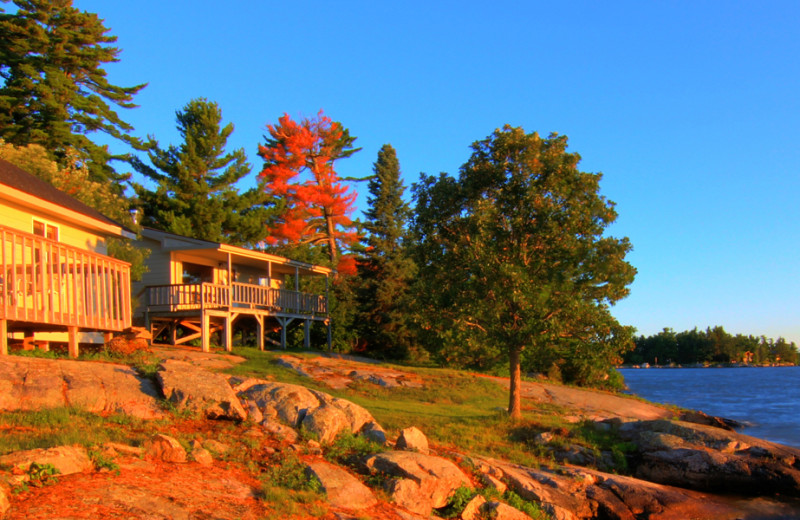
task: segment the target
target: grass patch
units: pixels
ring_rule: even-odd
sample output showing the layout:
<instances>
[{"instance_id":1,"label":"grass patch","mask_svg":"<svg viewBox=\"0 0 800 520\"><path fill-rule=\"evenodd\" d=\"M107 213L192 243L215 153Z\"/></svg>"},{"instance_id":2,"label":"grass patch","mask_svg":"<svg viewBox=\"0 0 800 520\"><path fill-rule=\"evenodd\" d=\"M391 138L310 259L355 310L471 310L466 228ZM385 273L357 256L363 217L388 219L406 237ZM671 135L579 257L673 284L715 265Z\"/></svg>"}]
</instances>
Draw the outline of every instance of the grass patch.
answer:
<instances>
[{"instance_id":1,"label":"grass patch","mask_svg":"<svg viewBox=\"0 0 800 520\"><path fill-rule=\"evenodd\" d=\"M64 445L78 445L88 447L99 445L109 441L131 444L139 444L152 433L155 422L146 423L120 414L115 414L105 417L75 408L60 407L51 409L31 411L16 411L4 412L0 417L0 454L7 454L15 451L54 447Z\"/></svg>"}]
</instances>

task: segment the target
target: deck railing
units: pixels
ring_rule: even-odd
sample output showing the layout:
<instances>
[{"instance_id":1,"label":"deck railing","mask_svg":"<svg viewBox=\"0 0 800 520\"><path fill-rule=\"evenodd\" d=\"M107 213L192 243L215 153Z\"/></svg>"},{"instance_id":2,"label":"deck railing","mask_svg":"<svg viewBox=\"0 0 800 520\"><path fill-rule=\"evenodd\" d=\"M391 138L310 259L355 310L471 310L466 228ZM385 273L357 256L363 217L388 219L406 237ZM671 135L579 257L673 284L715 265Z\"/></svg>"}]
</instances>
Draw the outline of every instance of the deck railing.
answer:
<instances>
[{"instance_id":1,"label":"deck railing","mask_svg":"<svg viewBox=\"0 0 800 520\"><path fill-rule=\"evenodd\" d=\"M0 226L0 319L60 326L73 326L89 329L118 331L131 326L130 283L130 264L107 256L60 243L43 237Z\"/></svg>"},{"instance_id":2,"label":"deck railing","mask_svg":"<svg viewBox=\"0 0 800 520\"><path fill-rule=\"evenodd\" d=\"M152 312L176 312L190 310L238 308L256 309L281 314L302 314L327 315L327 300L324 296L283 289L278 289L258 285L235 282L230 286L207 283L152 286L147 288L147 311Z\"/></svg>"}]
</instances>

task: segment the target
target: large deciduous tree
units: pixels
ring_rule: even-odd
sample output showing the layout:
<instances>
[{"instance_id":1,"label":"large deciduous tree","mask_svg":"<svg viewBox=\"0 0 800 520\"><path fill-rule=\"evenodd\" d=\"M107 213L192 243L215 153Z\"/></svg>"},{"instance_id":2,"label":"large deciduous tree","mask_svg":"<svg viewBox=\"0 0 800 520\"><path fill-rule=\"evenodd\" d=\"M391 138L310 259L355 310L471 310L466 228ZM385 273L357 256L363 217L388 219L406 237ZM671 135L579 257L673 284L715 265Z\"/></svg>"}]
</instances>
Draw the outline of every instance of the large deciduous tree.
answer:
<instances>
[{"instance_id":1,"label":"large deciduous tree","mask_svg":"<svg viewBox=\"0 0 800 520\"><path fill-rule=\"evenodd\" d=\"M143 224L169 232L215 242L222 242L234 245L257 245L267 236L266 225L272 211L268 198L261 188L252 188L241 194L234 185L252 171L243 149L226 152L227 141L234 129L232 122L222 126L222 113L217 103L200 98L190 101L184 108L176 113L177 128L183 141L179 146L171 145L164 150L152 137L148 154L152 167L137 159L132 162L135 169L156 184L153 191L141 185L134 186L143 208Z\"/></svg>"},{"instance_id":2,"label":"large deciduous tree","mask_svg":"<svg viewBox=\"0 0 800 520\"><path fill-rule=\"evenodd\" d=\"M599 194L601 174L581 172L578 168L579 155L567 152L567 138L553 134L544 140L536 133L526 134L522 128L505 127L472 145L472 156L462 167L457 180L442 173L438 178L424 175L414 187L417 209L413 227L419 241L418 258L421 282L430 297L427 328L445 341L445 348L473 347L482 350L475 355L490 357L506 352L511 378L509 413L514 419L521 416L520 390L523 350L556 352L593 366L610 366L623 346L629 344L632 330L619 324L609 313L609 306L627 295L636 270L624 260L631 247L626 238L603 237L604 230L616 219L614 204Z\"/></svg>"},{"instance_id":3,"label":"large deciduous tree","mask_svg":"<svg viewBox=\"0 0 800 520\"><path fill-rule=\"evenodd\" d=\"M62 166L67 166L66 150L75 149L89 169L92 180L99 181L123 178L114 172L108 161L114 158L105 146L96 145L89 136L96 132L105 133L139 148L142 144L130 135L132 127L121 119L111 106L134 108L133 98L145 85L122 87L110 83L103 66L119 60L120 49L109 45L116 41L96 14L81 11L73 7L71 0L13 0L17 10L11 14L0 11L0 76L4 80L0 92L0 136L13 145L21 146L36 144L44 146Z\"/></svg>"},{"instance_id":4,"label":"large deciduous tree","mask_svg":"<svg viewBox=\"0 0 800 520\"><path fill-rule=\"evenodd\" d=\"M414 277L415 265L407 250L407 224L410 217L410 208L402 198L405 188L400 177L400 168L395 149L387 143L381 148L373 168L374 176L370 179L368 188L371 195L368 199L369 208L365 211L366 249L358 264L361 285L358 294L360 312L359 326L367 350L372 354L387 358L401 359L408 356L411 341L410 320L410 287Z\"/></svg>"},{"instance_id":5,"label":"large deciduous tree","mask_svg":"<svg viewBox=\"0 0 800 520\"><path fill-rule=\"evenodd\" d=\"M296 122L285 114L276 125L268 125L269 134L264 145L259 146L259 154L264 160L264 167L260 174L268 193L283 201L283 210L270 228L270 234L267 240L271 245L291 245L310 244L327 246L328 254L332 266L345 270L355 268L344 265L340 258L342 250L358 241L358 235L350 216L354 210L355 192L347 186L335 171L334 164L338 159L345 158L360 150L351 146L356 138L349 135L349 131L320 112L316 118Z\"/></svg>"}]
</instances>

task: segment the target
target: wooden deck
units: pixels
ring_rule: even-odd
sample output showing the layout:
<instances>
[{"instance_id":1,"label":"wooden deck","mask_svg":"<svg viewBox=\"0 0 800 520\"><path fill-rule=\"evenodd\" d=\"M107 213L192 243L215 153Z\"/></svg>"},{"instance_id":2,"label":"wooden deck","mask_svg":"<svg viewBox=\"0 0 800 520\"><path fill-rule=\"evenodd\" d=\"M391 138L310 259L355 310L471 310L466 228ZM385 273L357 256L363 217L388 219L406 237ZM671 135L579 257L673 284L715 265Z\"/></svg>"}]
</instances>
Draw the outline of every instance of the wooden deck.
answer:
<instances>
[{"instance_id":1,"label":"wooden deck","mask_svg":"<svg viewBox=\"0 0 800 520\"><path fill-rule=\"evenodd\" d=\"M308 342L310 322L317 321L328 323L328 301L326 296L291 290L235 282L229 285L207 283L148 286L145 292L146 310L145 315L146 323L155 338L167 330L172 346L200 339L203 352L210 350L210 333L216 330L223 331L223 342L226 350L231 350L233 322L241 316L249 316L255 319L257 326L258 347L264 349L265 320L274 320L281 328L281 346L286 346L286 329L293 320L304 321L306 343ZM177 327L186 329L191 332L178 338Z\"/></svg>"},{"instance_id":2,"label":"wooden deck","mask_svg":"<svg viewBox=\"0 0 800 520\"><path fill-rule=\"evenodd\" d=\"M123 330L131 326L130 283L130 264L107 256L60 243L43 237L0 226L0 339L3 353L7 352L7 333L13 331L67 331L70 335L70 352L77 354L77 344L73 337L79 330L111 332Z\"/></svg>"}]
</instances>

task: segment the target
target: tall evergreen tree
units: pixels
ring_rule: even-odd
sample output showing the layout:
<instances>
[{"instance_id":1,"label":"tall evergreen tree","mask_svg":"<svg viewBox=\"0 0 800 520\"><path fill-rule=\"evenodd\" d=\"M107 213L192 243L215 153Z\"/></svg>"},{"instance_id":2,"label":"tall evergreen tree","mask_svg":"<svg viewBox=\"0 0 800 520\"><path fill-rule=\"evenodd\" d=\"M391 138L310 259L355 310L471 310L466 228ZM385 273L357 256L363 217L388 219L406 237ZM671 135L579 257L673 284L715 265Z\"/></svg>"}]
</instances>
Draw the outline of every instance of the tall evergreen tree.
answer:
<instances>
[{"instance_id":1,"label":"tall evergreen tree","mask_svg":"<svg viewBox=\"0 0 800 520\"><path fill-rule=\"evenodd\" d=\"M39 144L49 151L61 166L67 166L67 149L75 149L89 169L92 180L99 181L124 178L109 165L109 160L122 158L112 156L106 147L95 144L89 137L92 133L102 132L140 148L142 144L128 133L133 129L119 117L111 107L134 108L133 98L145 85L122 87L111 84L106 77L105 64L119 61L120 49L109 45L116 41L96 14L84 12L72 7L72 0L14 0L17 10L11 15L0 10L0 76L4 80L0 92L0 136L13 145Z\"/></svg>"},{"instance_id":2,"label":"tall evergreen tree","mask_svg":"<svg viewBox=\"0 0 800 520\"><path fill-rule=\"evenodd\" d=\"M169 232L201 239L238 245L254 245L263 241L267 234L267 221L271 215L270 200L261 188L252 188L241 194L234 185L252 171L242 148L226 154L225 147L234 127L232 123L222 126L222 112L216 103L200 98L191 101L180 111L176 112L177 128L184 141L178 147L171 145L164 150L151 136L149 158L154 168L135 158L132 163L137 171L157 184L155 191L140 185L134 187L144 209L143 224Z\"/></svg>"},{"instance_id":3,"label":"tall evergreen tree","mask_svg":"<svg viewBox=\"0 0 800 520\"><path fill-rule=\"evenodd\" d=\"M358 270L362 283L358 296L360 312L359 327L367 350L374 355L395 359L407 357L411 346L409 289L415 273L415 265L404 247L407 232L406 225L410 215L410 208L402 198L405 188L400 177L400 168L395 149L387 143L381 148L373 168L374 175L367 186L371 195L368 199L369 209L365 212L366 250L358 265Z\"/></svg>"}]
</instances>

